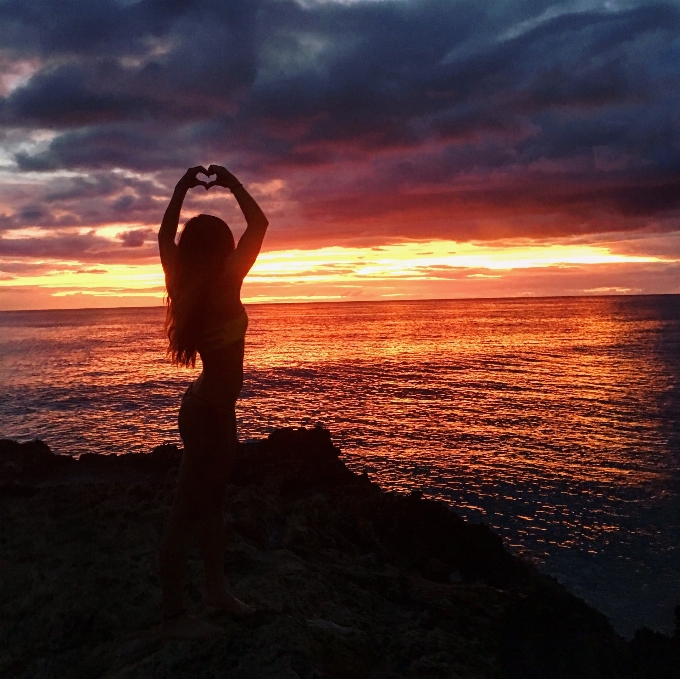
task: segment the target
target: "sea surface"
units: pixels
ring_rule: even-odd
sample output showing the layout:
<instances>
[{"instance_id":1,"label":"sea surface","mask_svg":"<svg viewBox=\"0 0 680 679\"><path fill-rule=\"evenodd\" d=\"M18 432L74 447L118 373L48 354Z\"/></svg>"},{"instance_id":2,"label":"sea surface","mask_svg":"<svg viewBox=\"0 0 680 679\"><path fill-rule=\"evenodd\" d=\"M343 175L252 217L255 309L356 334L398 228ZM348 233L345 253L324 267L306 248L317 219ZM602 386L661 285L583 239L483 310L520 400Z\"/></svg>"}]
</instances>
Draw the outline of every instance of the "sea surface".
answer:
<instances>
[{"instance_id":1,"label":"sea surface","mask_svg":"<svg viewBox=\"0 0 680 679\"><path fill-rule=\"evenodd\" d=\"M328 426L349 467L366 471L385 488L405 492L415 489L451 504L464 518L491 525L514 552L521 554L607 615L617 630L627 635L644 625L669 633L673 630L673 607L680 603L680 296L425 301L249 306L244 390L237 408L241 439L262 437L277 426ZM162 308L0 312L0 436L22 440L42 438L59 454L146 452L162 442L178 442L176 416L182 392L199 371L172 367L166 355Z\"/></svg>"}]
</instances>

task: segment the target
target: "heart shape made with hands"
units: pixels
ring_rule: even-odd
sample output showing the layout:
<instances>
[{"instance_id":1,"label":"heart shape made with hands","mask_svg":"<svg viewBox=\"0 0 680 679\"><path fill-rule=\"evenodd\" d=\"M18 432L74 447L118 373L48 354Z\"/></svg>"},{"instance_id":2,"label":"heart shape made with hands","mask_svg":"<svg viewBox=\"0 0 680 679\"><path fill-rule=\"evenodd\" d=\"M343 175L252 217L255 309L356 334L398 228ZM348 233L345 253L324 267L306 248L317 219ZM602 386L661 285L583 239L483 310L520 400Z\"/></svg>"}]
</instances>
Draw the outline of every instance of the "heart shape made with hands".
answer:
<instances>
[{"instance_id":1,"label":"heart shape made with hands","mask_svg":"<svg viewBox=\"0 0 680 679\"><path fill-rule=\"evenodd\" d=\"M200 172L195 176L198 180L206 182L206 190L210 188L211 185L217 185L213 183L217 181L217 175L215 174L210 175Z\"/></svg>"}]
</instances>

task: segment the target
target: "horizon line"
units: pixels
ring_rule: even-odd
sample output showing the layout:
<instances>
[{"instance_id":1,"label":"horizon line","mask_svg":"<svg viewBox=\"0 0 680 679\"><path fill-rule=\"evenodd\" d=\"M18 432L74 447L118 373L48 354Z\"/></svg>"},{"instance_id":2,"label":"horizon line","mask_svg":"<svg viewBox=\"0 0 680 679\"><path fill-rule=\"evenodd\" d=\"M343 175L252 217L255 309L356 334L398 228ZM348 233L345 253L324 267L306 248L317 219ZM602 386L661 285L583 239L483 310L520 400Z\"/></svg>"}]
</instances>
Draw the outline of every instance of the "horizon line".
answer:
<instances>
[{"instance_id":1,"label":"horizon line","mask_svg":"<svg viewBox=\"0 0 680 679\"><path fill-rule=\"evenodd\" d=\"M612 293L582 294L540 295L526 294L499 296L486 296L441 298L437 297L361 300L308 300L252 302L254 301L243 302L244 306L303 305L368 304L382 304L412 302L452 302L522 300L578 299L637 297L680 297L680 293L676 292L652 293ZM86 307L39 308L27 309L0 309L0 314L9 313L90 311L109 310L166 308L165 304L148 305L133 305Z\"/></svg>"}]
</instances>

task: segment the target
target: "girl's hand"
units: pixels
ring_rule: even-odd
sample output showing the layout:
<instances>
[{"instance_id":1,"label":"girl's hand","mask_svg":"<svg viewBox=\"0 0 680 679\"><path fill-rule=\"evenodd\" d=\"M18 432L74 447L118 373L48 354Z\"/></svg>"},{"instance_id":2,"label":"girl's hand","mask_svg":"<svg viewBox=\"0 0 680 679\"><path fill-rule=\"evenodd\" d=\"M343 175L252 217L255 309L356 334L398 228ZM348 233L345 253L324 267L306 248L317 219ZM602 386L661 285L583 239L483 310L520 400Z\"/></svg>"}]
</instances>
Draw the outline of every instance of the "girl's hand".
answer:
<instances>
[{"instance_id":1,"label":"girl's hand","mask_svg":"<svg viewBox=\"0 0 680 679\"><path fill-rule=\"evenodd\" d=\"M206 190L215 182L208 183L197 178L197 174L200 173L207 176L210 174L203 166L196 166L188 169L182 178L178 182L177 187L186 190L199 186L203 186Z\"/></svg>"},{"instance_id":2,"label":"girl's hand","mask_svg":"<svg viewBox=\"0 0 680 679\"><path fill-rule=\"evenodd\" d=\"M232 173L222 166L211 164L208 169L207 173L209 176L216 175L216 179L207 184L206 189L216 185L232 190L241 185L237 178Z\"/></svg>"}]
</instances>

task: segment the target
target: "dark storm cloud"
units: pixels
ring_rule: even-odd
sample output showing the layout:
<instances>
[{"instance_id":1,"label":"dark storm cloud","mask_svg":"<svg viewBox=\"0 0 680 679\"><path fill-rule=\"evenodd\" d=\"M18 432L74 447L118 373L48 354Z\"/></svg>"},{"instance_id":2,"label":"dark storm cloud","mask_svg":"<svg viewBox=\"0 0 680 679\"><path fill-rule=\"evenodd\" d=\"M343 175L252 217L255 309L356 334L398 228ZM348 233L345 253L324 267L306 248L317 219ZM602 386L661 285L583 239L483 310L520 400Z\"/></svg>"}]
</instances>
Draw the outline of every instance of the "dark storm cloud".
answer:
<instances>
[{"instance_id":1,"label":"dark storm cloud","mask_svg":"<svg viewBox=\"0 0 680 679\"><path fill-rule=\"evenodd\" d=\"M24 256L65 259L72 257L80 257L93 250L106 248L108 240L97 237L93 232L84 235L76 234L62 234L36 238L19 238L15 239L5 238L0 239L0 257L20 257Z\"/></svg>"},{"instance_id":2,"label":"dark storm cloud","mask_svg":"<svg viewBox=\"0 0 680 679\"><path fill-rule=\"evenodd\" d=\"M6 187L0 184L0 203L14 201L18 204L11 214L0 214L0 232L18 228L37 227L62 229L66 227L89 227L108 224L114 222L155 223L166 204L165 189L147 177L108 171L90 172L87 176L67 176L54 178L45 182L34 182L23 185L13 184Z\"/></svg>"},{"instance_id":3,"label":"dark storm cloud","mask_svg":"<svg viewBox=\"0 0 680 679\"><path fill-rule=\"evenodd\" d=\"M41 202L21 196L0 219L0 227L88 225L117 221L155 223L162 213L161 190L147 182L105 178L113 168L159 173L166 181L194 162L227 162L253 182L282 177L290 184L288 199L297 212L286 225L287 239L360 239L372 220L381 220L380 237L480 237L541 236L611 230L614 220L624 229L640 229L652 217L663 231L678 227L680 176L680 126L677 121L680 86L680 11L675 3L626 2L617 8L610 3L559 3L536 0L488 1L423 0L343 3L283 0L73 1L0 2L0 42L6 57L37 64L35 73L0 101L0 121L6 129L22 129L28 141L33 130L53 130L50 143L18 145L13 155L20 172L74 170L91 174L95 181L74 180L65 188L52 178ZM479 220L503 217L504 227L479 227ZM304 220L323 221L329 228L312 234Z\"/></svg>"},{"instance_id":4,"label":"dark storm cloud","mask_svg":"<svg viewBox=\"0 0 680 679\"><path fill-rule=\"evenodd\" d=\"M155 233L150 229L135 229L118 234L118 238L121 240L123 247L132 248L137 248L142 247L145 243L150 241L153 242L155 238Z\"/></svg>"},{"instance_id":5,"label":"dark storm cloud","mask_svg":"<svg viewBox=\"0 0 680 679\"><path fill-rule=\"evenodd\" d=\"M139 236L132 235L128 242L123 238L118 242L113 242L92 232L82 234L81 233L57 232L37 238L14 238L4 237L0 238L0 258L10 260L17 258L65 260L103 263L107 262L128 263L132 260L152 260L158 257L157 243L139 240Z\"/></svg>"}]
</instances>

